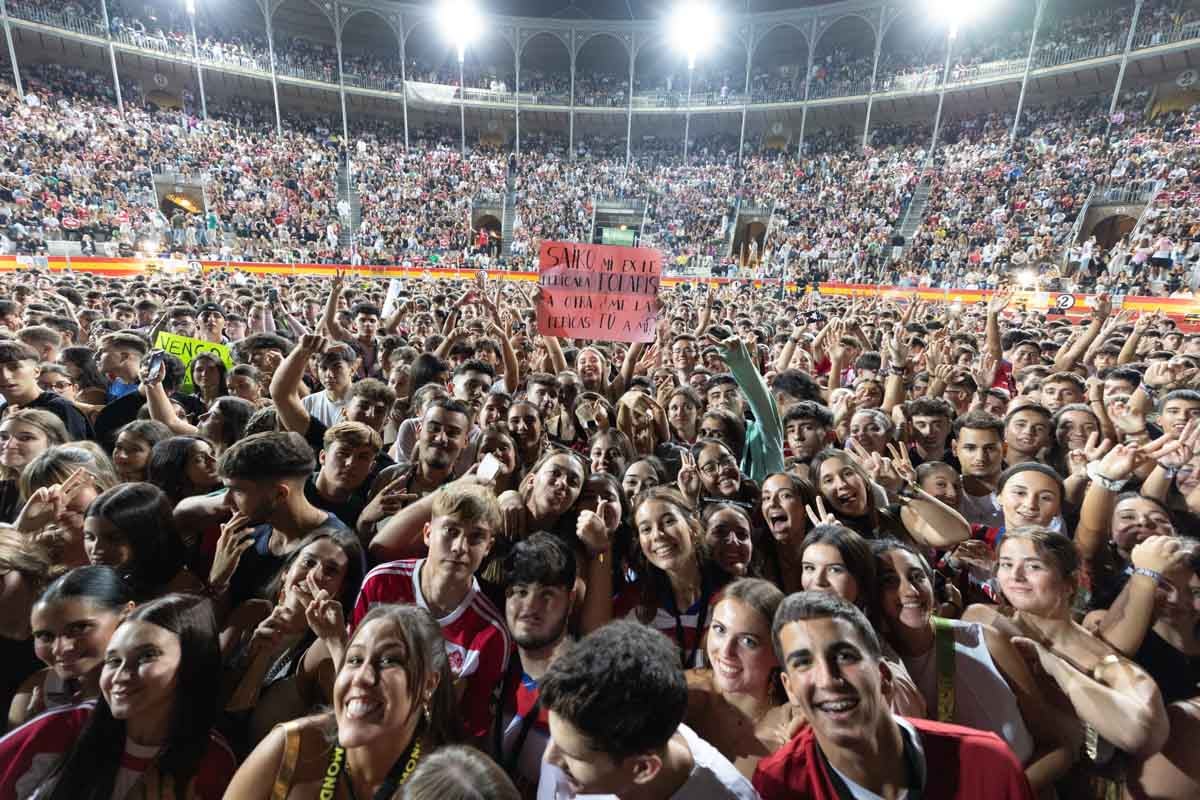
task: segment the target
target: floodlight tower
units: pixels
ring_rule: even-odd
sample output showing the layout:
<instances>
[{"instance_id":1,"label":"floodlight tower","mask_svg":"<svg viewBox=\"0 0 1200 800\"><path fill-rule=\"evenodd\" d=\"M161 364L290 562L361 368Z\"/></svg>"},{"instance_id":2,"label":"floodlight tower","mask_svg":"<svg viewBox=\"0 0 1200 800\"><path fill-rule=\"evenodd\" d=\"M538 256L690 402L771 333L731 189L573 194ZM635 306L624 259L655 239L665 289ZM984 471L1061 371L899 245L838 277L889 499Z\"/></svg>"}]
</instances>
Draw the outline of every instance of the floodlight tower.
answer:
<instances>
[{"instance_id":1,"label":"floodlight tower","mask_svg":"<svg viewBox=\"0 0 1200 800\"><path fill-rule=\"evenodd\" d=\"M200 64L198 46L198 41L195 24L196 8L196 0L185 0L185 8L190 24L193 48L193 55L197 76L203 119L208 120L203 74Z\"/></svg>"},{"instance_id":2,"label":"floodlight tower","mask_svg":"<svg viewBox=\"0 0 1200 800\"><path fill-rule=\"evenodd\" d=\"M460 81L459 87L460 101L460 144L462 156L466 156L465 137L465 88L464 71L465 50L477 37L480 25L480 15L472 0L441 0L438 10L438 20L443 36L456 47Z\"/></svg>"},{"instance_id":3,"label":"floodlight tower","mask_svg":"<svg viewBox=\"0 0 1200 800\"><path fill-rule=\"evenodd\" d=\"M942 78L939 89L938 102L930 148L926 163L931 165L936 148L953 50L953 45L957 37L960 26L973 17L979 16L986 10L991 0L973 0L967 3L960 0L926 0L931 16L948 21L946 48L946 56Z\"/></svg>"},{"instance_id":4,"label":"floodlight tower","mask_svg":"<svg viewBox=\"0 0 1200 800\"><path fill-rule=\"evenodd\" d=\"M690 126L690 119L694 69L697 56L711 47L716 35L719 24L716 14L708 4L702 0L681 0L672 13L668 21L668 34L673 46L687 57L688 65L688 86L685 110L685 123L683 156L686 163L688 153Z\"/></svg>"}]
</instances>

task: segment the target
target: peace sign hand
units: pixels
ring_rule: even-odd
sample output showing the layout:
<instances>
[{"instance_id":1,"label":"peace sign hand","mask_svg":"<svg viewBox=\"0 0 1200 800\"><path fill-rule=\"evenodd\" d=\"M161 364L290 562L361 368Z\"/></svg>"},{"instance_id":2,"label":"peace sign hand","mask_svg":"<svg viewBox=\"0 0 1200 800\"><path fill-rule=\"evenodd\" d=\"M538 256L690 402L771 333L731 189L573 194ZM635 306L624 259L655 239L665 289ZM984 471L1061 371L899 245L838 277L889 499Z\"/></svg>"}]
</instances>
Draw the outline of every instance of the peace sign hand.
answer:
<instances>
[{"instance_id":1,"label":"peace sign hand","mask_svg":"<svg viewBox=\"0 0 1200 800\"><path fill-rule=\"evenodd\" d=\"M701 483L695 458L690 452L684 451L681 455L682 466L677 476L677 483L682 493L694 503L700 498Z\"/></svg>"},{"instance_id":2,"label":"peace sign hand","mask_svg":"<svg viewBox=\"0 0 1200 800\"><path fill-rule=\"evenodd\" d=\"M50 524L60 517L71 501L93 478L83 467L77 469L62 483L40 488L33 493L22 509L16 522L17 529L27 533L36 532Z\"/></svg>"},{"instance_id":3,"label":"peace sign hand","mask_svg":"<svg viewBox=\"0 0 1200 800\"><path fill-rule=\"evenodd\" d=\"M831 512L826 509L822 495L818 495L815 500L815 511L813 505L806 505L805 509L808 517L814 527L825 524L837 524L838 520Z\"/></svg>"}]
</instances>

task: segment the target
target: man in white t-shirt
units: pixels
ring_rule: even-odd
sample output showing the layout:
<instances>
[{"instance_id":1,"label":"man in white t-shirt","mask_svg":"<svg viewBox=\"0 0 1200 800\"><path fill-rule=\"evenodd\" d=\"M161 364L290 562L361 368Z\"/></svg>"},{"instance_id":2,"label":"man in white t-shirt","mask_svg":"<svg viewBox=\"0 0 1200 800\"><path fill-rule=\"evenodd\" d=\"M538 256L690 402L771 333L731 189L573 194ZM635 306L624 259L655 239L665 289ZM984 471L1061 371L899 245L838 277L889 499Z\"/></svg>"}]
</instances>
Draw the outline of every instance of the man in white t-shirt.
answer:
<instances>
[{"instance_id":1,"label":"man in white t-shirt","mask_svg":"<svg viewBox=\"0 0 1200 800\"><path fill-rule=\"evenodd\" d=\"M337 343L329 346L322 352L318 366L318 374L325 388L318 392L313 392L301 399L301 403L311 418L320 420L325 426L330 427L341 420L351 387L361 362L356 350L348 343Z\"/></svg>"},{"instance_id":2,"label":"man in white t-shirt","mask_svg":"<svg viewBox=\"0 0 1200 800\"><path fill-rule=\"evenodd\" d=\"M755 800L759 797L750 783L722 754L682 723L687 707L688 689L678 655L670 640L651 628L624 620L611 623L591 634L554 660L539 684L541 704L547 709L551 740L546 750L537 798L597 796L627 800Z\"/></svg>"}]
</instances>

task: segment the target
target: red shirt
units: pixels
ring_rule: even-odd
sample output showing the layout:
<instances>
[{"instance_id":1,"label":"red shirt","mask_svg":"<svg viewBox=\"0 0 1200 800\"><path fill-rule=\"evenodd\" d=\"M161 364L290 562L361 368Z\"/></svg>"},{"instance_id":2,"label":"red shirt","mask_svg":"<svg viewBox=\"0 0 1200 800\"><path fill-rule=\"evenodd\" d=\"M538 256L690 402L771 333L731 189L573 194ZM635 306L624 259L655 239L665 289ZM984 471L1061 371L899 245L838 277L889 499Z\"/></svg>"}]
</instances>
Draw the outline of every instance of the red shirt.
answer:
<instances>
[{"instance_id":1,"label":"red shirt","mask_svg":"<svg viewBox=\"0 0 1200 800\"><path fill-rule=\"evenodd\" d=\"M467 679L467 688L460 705L465 731L471 737L487 736L491 726L491 694L505 673L512 648L511 640L503 616L481 591L477 581L473 577L471 587L462 603L447 616L437 620L444 638L451 669L457 679ZM412 604L429 610L420 590L419 572L426 559L395 561L379 565L366 575L350 621L351 632L355 629L372 606L391 603Z\"/></svg>"},{"instance_id":2,"label":"red shirt","mask_svg":"<svg viewBox=\"0 0 1200 800\"><path fill-rule=\"evenodd\" d=\"M919 734L925 780L922 798L930 800L1033 800L1034 796L1021 765L1006 744L993 733L918 718L904 718ZM819 749L812 728L808 727L777 751L759 762L753 780L754 787L764 800L836 800L841 797L834 772Z\"/></svg>"},{"instance_id":3,"label":"red shirt","mask_svg":"<svg viewBox=\"0 0 1200 800\"><path fill-rule=\"evenodd\" d=\"M55 709L37 717L0 739L0 800L12 800L31 796L36 787L44 789L45 781L79 736L95 708L95 700L83 704ZM195 775L185 793L176 786L175 795L200 800L220 800L237 769L237 762L229 747L217 733L211 731L207 749L201 758ZM137 747L127 742L118 767L117 787L131 787L155 762L152 754L137 752Z\"/></svg>"}]
</instances>

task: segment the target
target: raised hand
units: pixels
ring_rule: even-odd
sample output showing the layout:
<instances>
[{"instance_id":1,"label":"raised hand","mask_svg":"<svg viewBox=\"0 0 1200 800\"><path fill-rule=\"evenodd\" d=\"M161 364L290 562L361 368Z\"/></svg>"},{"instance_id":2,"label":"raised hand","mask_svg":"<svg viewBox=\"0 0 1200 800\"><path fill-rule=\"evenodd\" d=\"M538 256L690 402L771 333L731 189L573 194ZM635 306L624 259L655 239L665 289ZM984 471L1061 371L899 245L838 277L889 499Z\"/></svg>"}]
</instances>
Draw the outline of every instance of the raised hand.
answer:
<instances>
[{"instance_id":1,"label":"raised hand","mask_svg":"<svg viewBox=\"0 0 1200 800\"><path fill-rule=\"evenodd\" d=\"M1011 287L1005 287L995 291L989 300L987 306L987 311L989 315L998 314L1002 313L1011 303L1015 294L1015 290Z\"/></svg>"},{"instance_id":2,"label":"raised hand","mask_svg":"<svg viewBox=\"0 0 1200 800\"><path fill-rule=\"evenodd\" d=\"M305 618L311 630L320 639L344 640L346 633L346 627L343 608L340 602L332 597L329 592L318 587L311 571L305 581L311 598L305 609Z\"/></svg>"},{"instance_id":3,"label":"raised hand","mask_svg":"<svg viewBox=\"0 0 1200 800\"><path fill-rule=\"evenodd\" d=\"M371 500L360 515L359 521L375 522L395 514L411 503L418 499L418 495L412 494L406 491L410 476L403 474L383 487Z\"/></svg>"},{"instance_id":4,"label":"raised hand","mask_svg":"<svg viewBox=\"0 0 1200 800\"><path fill-rule=\"evenodd\" d=\"M991 388L994 384L997 371L999 365L993 354L989 352L983 352L980 358L979 364L972 369L972 376L976 382L978 389L981 391Z\"/></svg>"},{"instance_id":5,"label":"raised hand","mask_svg":"<svg viewBox=\"0 0 1200 800\"><path fill-rule=\"evenodd\" d=\"M82 467L77 469L62 483L40 488L33 493L21 511L16 522L17 528L23 532L32 533L39 531L59 519L71 501L86 486L93 482L93 477Z\"/></svg>"},{"instance_id":6,"label":"raised hand","mask_svg":"<svg viewBox=\"0 0 1200 800\"><path fill-rule=\"evenodd\" d=\"M837 524L838 521L834 514L826 508L822 496L818 495L815 500L814 505L806 505L805 509L808 517L813 527L825 524Z\"/></svg>"},{"instance_id":7,"label":"raised hand","mask_svg":"<svg viewBox=\"0 0 1200 800\"><path fill-rule=\"evenodd\" d=\"M690 452L684 451L681 455L682 465L677 476L677 483L681 492L694 502L699 499L701 484L699 473L695 458Z\"/></svg>"},{"instance_id":8,"label":"raised hand","mask_svg":"<svg viewBox=\"0 0 1200 800\"><path fill-rule=\"evenodd\" d=\"M1127 435L1138 435L1146 432L1146 414L1133 410L1128 403L1110 405L1108 410L1111 422L1117 430Z\"/></svg>"},{"instance_id":9,"label":"raised hand","mask_svg":"<svg viewBox=\"0 0 1200 800\"><path fill-rule=\"evenodd\" d=\"M585 509L580 512L577 522L576 535L587 549L590 555L595 556L607 551L610 547L610 532L609 521L613 516L606 508L612 502L598 496L595 510Z\"/></svg>"},{"instance_id":10,"label":"raised hand","mask_svg":"<svg viewBox=\"0 0 1200 800\"><path fill-rule=\"evenodd\" d=\"M285 604L276 605L268 617L259 624L252 634L249 646L252 653L269 652L277 648L288 631L295 616L295 612Z\"/></svg>"},{"instance_id":11,"label":"raised hand","mask_svg":"<svg viewBox=\"0 0 1200 800\"><path fill-rule=\"evenodd\" d=\"M300 339L298 347L301 351L310 356L316 354L323 353L327 345L327 341L325 337L318 334L305 334Z\"/></svg>"},{"instance_id":12,"label":"raised hand","mask_svg":"<svg viewBox=\"0 0 1200 800\"><path fill-rule=\"evenodd\" d=\"M1130 554L1130 560L1135 568L1147 569L1160 574L1171 571L1188 563L1194 552L1194 548L1188 544L1186 540L1176 536L1155 535L1148 538L1134 547Z\"/></svg>"},{"instance_id":13,"label":"raised hand","mask_svg":"<svg viewBox=\"0 0 1200 800\"><path fill-rule=\"evenodd\" d=\"M252 530L247 530L249 517L238 511L225 524L221 526L209 578L210 585L217 587L227 586L236 570L242 554L254 545Z\"/></svg>"}]
</instances>

